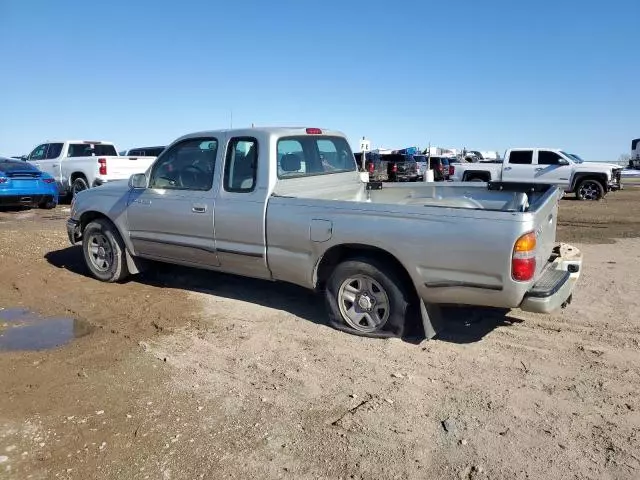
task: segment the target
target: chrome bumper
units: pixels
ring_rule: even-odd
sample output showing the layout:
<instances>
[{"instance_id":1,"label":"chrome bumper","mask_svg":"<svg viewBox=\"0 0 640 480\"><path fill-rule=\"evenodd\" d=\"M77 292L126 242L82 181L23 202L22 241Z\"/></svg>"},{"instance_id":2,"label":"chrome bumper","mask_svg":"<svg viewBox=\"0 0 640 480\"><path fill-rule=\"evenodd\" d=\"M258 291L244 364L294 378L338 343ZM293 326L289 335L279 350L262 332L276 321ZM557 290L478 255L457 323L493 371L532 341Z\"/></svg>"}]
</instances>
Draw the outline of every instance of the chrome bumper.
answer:
<instances>
[{"instance_id":1,"label":"chrome bumper","mask_svg":"<svg viewBox=\"0 0 640 480\"><path fill-rule=\"evenodd\" d=\"M525 295L524 299L519 308L525 311L540 313L549 313L566 306L571 302L574 287L579 278L582 268L582 253L574 246L566 244L561 244L556 248L557 256L551 263L537 282Z\"/></svg>"}]
</instances>

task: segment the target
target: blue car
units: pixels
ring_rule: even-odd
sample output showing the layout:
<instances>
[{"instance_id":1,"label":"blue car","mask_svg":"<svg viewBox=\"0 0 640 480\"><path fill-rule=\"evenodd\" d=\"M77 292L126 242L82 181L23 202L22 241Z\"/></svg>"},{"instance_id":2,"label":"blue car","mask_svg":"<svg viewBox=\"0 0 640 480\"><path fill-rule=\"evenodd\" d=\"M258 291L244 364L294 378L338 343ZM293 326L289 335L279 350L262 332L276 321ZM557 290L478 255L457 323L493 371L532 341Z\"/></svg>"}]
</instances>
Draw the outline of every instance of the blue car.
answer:
<instances>
[{"instance_id":1,"label":"blue car","mask_svg":"<svg viewBox=\"0 0 640 480\"><path fill-rule=\"evenodd\" d=\"M49 209L54 208L58 202L58 189L54 178L27 162L4 157L0 157L0 207L12 206L10 207L22 206L37 207Z\"/></svg>"}]
</instances>

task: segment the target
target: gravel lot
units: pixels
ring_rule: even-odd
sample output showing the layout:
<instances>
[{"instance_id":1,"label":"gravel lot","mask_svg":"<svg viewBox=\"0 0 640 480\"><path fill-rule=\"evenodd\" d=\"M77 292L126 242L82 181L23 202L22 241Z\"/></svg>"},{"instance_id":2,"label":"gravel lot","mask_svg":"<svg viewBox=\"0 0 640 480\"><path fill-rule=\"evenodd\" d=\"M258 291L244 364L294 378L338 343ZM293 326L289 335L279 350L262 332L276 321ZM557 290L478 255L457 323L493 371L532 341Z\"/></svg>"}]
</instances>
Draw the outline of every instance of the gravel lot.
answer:
<instances>
[{"instance_id":1,"label":"gravel lot","mask_svg":"<svg viewBox=\"0 0 640 480\"><path fill-rule=\"evenodd\" d=\"M51 211L0 212L0 308L24 308L43 316L73 318L84 335L55 350L0 352L0 478L32 479L244 479L255 478L328 479L551 479L640 479L640 295L640 214L640 188L631 187L596 204L562 200L558 237L583 249L586 266L570 308L549 316L476 309L451 309L448 313L449 328L437 339L414 344L393 340L368 340L337 332L325 326L322 302L312 294L295 287L164 266L122 285L104 284L86 277L79 248L69 246L64 228L68 206Z\"/></svg>"}]
</instances>

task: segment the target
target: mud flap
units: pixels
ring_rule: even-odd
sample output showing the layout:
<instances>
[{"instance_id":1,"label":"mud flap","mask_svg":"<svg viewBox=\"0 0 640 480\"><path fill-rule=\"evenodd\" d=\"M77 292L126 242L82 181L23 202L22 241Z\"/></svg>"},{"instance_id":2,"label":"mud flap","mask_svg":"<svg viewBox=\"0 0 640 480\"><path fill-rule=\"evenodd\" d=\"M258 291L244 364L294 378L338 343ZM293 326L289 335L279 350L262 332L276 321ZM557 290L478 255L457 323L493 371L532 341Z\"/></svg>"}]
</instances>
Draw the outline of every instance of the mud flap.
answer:
<instances>
[{"instance_id":1,"label":"mud flap","mask_svg":"<svg viewBox=\"0 0 640 480\"><path fill-rule=\"evenodd\" d=\"M442 330L443 326L442 312L440 306L433 304L426 305L421 299L420 304L420 311L426 339L430 340L438 334Z\"/></svg>"},{"instance_id":2,"label":"mud flap","mask_svg":"<svg viewBox=\"0 0 640 480\"><path fill-rule=\"evenodd\" d=\"M144 261L143 259L137 258L131 255L129 251L125 247L125 258L127 266L129 273L134 275L142 272L146 269L148 262Z\"/></svg>"}]
</instances>

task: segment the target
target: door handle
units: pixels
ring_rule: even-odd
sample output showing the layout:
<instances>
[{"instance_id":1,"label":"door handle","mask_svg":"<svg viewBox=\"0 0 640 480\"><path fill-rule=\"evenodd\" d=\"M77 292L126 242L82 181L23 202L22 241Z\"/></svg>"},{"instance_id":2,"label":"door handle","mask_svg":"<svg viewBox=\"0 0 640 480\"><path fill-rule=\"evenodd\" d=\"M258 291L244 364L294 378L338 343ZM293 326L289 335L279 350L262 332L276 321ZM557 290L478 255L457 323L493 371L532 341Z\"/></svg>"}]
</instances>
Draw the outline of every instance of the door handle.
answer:
<instances>
[{"instance_id":1,"label":"door handle","mask_svg":"<svg viewBox=\"0 0 640 480\"><path fill-rule=\"evenodd\" d=\"M193 205L192 208L192 212L197 213L205 213L207 209L208 208L204 205Z\"/></svg>"},{"instance_id":2,"label":"door handle","mask_svg":"<svg viewBox=\"0 0 640 480\"><path fill-rule=\"evenodd\" d=\"M535 168L535 171L540 171L545 169L542 167L538 167L540 168Z\"/></svg>"},{"instance_id":3,"label":"door handle","mask_svg":"<svg viewBox=\"0 0 640 480\"><path fill-rule=\"evenodd\" d=\"M512 167L506 167L503 169L507 171L512 169Z\"/></svg>"},{"instance_id":4,"label":"door handle","mask_svg":"<svg viewBox=\"0 0 640 480\"><path fill-rule=\"evenodd\" d=\"M52 167L57 167L60 165L56 164L53 164Z\"/></svg>"}]
</instances>

